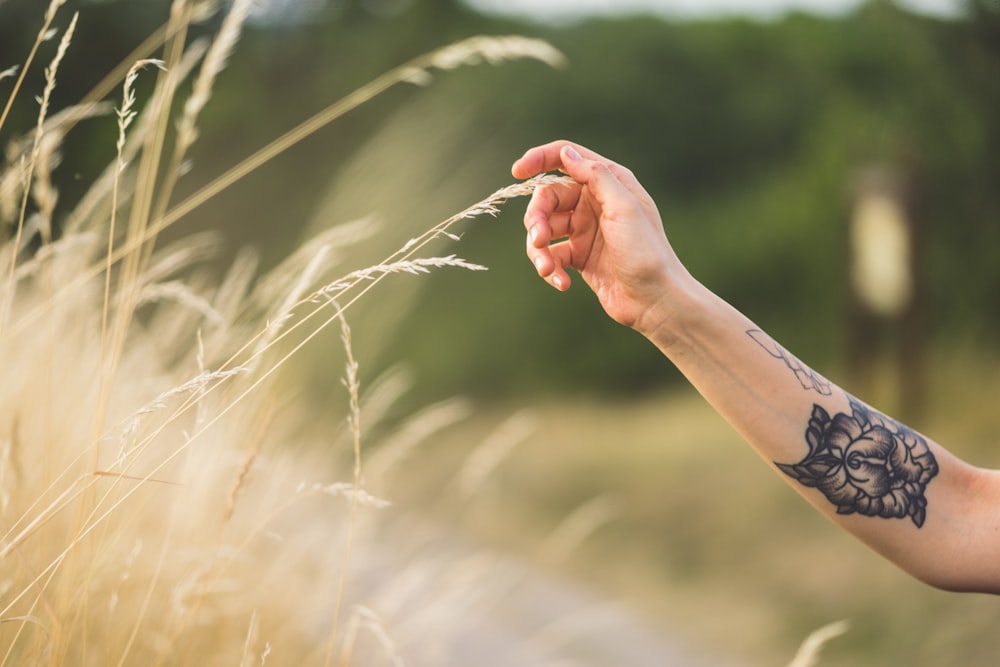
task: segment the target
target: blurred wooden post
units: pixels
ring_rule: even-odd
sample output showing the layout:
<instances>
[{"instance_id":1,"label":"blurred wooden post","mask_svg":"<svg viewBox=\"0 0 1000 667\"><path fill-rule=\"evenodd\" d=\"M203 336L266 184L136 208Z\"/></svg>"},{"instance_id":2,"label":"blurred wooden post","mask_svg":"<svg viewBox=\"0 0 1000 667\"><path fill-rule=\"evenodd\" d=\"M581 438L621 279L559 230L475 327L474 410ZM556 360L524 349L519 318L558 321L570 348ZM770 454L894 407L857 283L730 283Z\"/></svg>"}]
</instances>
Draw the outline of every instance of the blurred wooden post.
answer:
<instances>
[{"instance_id":1,"label":"blurred wooden post","mask_svg":"<svg viewBox=\"0 0 1000 667\"><path fill-rule=\"evenodd\" d=\"M885 409L906 420L919 420L924 400L924 328L921 314L920 271L913 177L896 168L877 166L859 170L852 181L848 226L848 263L849 293L847 319L847 365L852 388L861 395L876 395L880 378L878 371L887 352L892 355L888 378L893 384L893 405L884 405ZM873 399L881 403L888 398L877 394Z\"/></svg>"}]
</instances>

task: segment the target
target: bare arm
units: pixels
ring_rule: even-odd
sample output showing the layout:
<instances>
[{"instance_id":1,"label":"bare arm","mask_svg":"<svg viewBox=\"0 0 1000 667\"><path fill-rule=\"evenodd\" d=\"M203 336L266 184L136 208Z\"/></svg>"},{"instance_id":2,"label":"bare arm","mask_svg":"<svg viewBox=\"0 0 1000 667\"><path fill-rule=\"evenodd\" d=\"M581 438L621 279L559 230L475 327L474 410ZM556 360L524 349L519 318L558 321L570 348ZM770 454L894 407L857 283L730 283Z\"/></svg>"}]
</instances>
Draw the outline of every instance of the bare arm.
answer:
<instances>
[{"instance_id":1,"label":"bare arm","mask_svg":"<svg viewBox=\"0 0 1000 667\"><path fill-rule=\"evenodd\" d=\"M806 367L738 311L696 281L680 263L669 244L654 203L630 171L576 144L556 142L529 150L513 167L515 177L561 168L577 182L577 186L557 186L536 192L526 212L527 254L543 279L562 291L570 287L569 267L579 272L612 318L644 334L681 370L690 382L777 472L821 512L912 575L940 588L1000 593L1000 476L968 465L932 441L859 401Z\"/></svg>"}]
</instances>

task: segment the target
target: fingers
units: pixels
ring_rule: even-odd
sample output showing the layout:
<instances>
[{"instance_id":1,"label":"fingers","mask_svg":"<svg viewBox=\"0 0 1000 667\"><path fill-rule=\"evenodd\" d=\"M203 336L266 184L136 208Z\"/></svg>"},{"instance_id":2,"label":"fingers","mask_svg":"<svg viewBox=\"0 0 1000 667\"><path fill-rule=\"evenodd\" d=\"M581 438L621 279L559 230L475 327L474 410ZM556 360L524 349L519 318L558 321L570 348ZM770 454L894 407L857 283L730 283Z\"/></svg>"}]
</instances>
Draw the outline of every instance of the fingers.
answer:
<instances>
[{"instance_id":1,"label":"fingers","mask_svg":"<svg viewBox=\"0 0 1000 667\"><path fill-rule=\"evenodd\" d=\"M540 276L561 291L568 288L570 280L565 268L570 264L570 257L562 247L565 243L551 244L553 239L567 238L570 234L572 212L559 212L551 215L544 221L532 225L528 228L526 254Z\"/></svg>"},{"instance_id":2,"label":"fingers","mask_svg":"<svg viewBox=\"0 0 1000 667\"><path fill-rule=\"evenodd\" d=\"M528 232L529 244L533 247L541 249L546 247L554 240L568 237L571 233L573 212L561 212L550 215L544 222L540 221L529 226L526 222L526 227Z\"/></svg>"},{"instance_id":3,"label":"fingers","mask_svg":"<svg viewBox=\"0 0 1000 667\"><path fill-rule=\"evenodd\" d=\"M554 264L553 270L549 275L544 277L549 284L561 291L565 291L570 287L571 281L570 277L565 267L570 266L572 261L571 254L571 248L569 240L554 245L550 245L549 248Z\"/></svg>"},{"instance_id":4,"label":"fingers","mask_svg":"<svg viewBox=\"0 0 1000 667\"><path fill-rule=\"evenodd\" d=\"M530 149L512 165L512 175L516 178L521 179L528 178L540 173L562 169L561 151L564 146L571 146L581 154L586 154L591 159L605 160L602 156L578 144L563 140L559 140Z\"/></svg>"},{"instance_id":5,"label":"fingers","mask_svg":"<svg viewBox=\"0 0 1000 667\"><path fill-rule=\"evenodd\" d=\"M571 281L566 267L571 265L571 258L570 245L568 241L538 247L534 245L534 241L529 234L527 245L527 255L532 262L539 276L552 286L561 291L568 289Z\"/></svg>"},{"instance_id":6,"label":"fingers","mask_svg":"<svg viewBox=\"0 0 1000 667\"><path fill-rule=\"evenodd\" d=\"M568 235L570 219L579 202L582 189L579 185L554 185L536 189L530 200L524 216L525 228L531 238L535 239L536 247L542 248L553 239Z\"/></svg>"},{"instance_id":7,"label":"fingers","mask_svg":"<svg viewBox=\"0 0 1000 667\"><path fill-rule=\"evenodd\" d=\"M563 167L567 174L580 184L586 187L601 208L599 214L601 218L614 220L620 216L627 216L634 213L641 204L641 200L637 199L631 189L626 186L604 161L585 158L570 145L565 145L561 151Z\"/></svg>"},{"instance_id":8,"label":"fingers","mask_svg":"<svg viewBox=\"0 0 1000 667\"><path fill-rule=\"evenodd\" d=\"M585 160L575 145L565 142L556 142L527 153L527 158L515 165L514 174L523 173L537 165L547 166L558 160L561 168L575 180L576 184L551 185L539 188L534 192L525 213L524 222L527 233L527 254L539 275L555 288L564 291L570 287L570 279L567 269L573 265L573 246L585 247L592 242L599 220L609 206L619 210L627 209L634 198L609 170L603 157L581 148L590 158ZM559 146L557 157L551 157L554 146ZM581 200L587 189L587 201ZM553 244L558 238L567 240Z\"/></svg>"},{"instance_id":9,"label":"fingers","mask_svg":"<svg viewBox=\"0 0 1000 667\"><path fill-rule=\"evenodd\" d=\"M645 192L641 185L630 170L579 144L564 140L559 140L529 149L523 156L514 162L511 170L514 177L520 179L524 179L544 172L557 170L566 171L563 159L563 150L568 147L573 149L585 159L601 162L631 191L637 196L643 196Z\"/></svg>"},{"instance_id":10,"label":"fingers","mask_svg":"<svg viewBox=\"0 0 1000 667\"><path fill-rule=\"evenodd\" d=\"M577 184L564 184L560 183L537 188L532 194L525 215L525 222L527 226L529 219L545 219L555 213L567 212L576 209L580 199L582 188Z\"/></svg>"},{"instance_id":11,"label":"fingers","mask_svg":"<svg viewBox=\"0 0 1000 667\"><path fill-rule=\"evenodd\" d=\"M659 218L654 203L629 170L588 149L568 141L558 141L528 150L512 167L514 177L526 178L542 172L558 169L569 175L576 183L544 186L535 190L526 210L524 222L527 233L526 251L538 274L550 284L560 290L568 289L570 282L568 267L583 271L593 248L598 232L628 228L638 220Z\"/></svg>"},{"instance_id":12,"label":"fingers","mask_svg":"<svg viewBox=\"0 0 1000 667\"><path fill-rule=\"evenodd\" d=\"M526 252L540 277L559 290L564 290L569 287L570 279L566 271L570 258L566 250L559 248L561 244L551 245L552 241L570 236L574 211L579 202L582 187L575 185L554 185L537 189L533 194L525 214L524 223L527 233L527 243Z\"/></svg>"}]
</instances>

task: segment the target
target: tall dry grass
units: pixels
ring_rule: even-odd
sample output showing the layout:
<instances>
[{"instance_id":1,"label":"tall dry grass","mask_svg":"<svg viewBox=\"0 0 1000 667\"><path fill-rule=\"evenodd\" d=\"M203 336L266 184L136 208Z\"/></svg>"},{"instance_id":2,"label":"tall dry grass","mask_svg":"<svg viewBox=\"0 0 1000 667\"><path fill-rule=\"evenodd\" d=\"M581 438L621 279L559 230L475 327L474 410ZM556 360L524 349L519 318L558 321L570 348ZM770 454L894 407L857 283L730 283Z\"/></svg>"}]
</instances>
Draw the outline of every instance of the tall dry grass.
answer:
<instances>
[{"instance_id":1,"label":"tall dry grass","mask_svg":"<svg viewBox=\"0 0 1000 667\"><path fill-rule=\"evenodd\" d=\"M25 62L0 74L0 90L10 91L0 116L0 136L9 148L0 175L0 292L0 665L120 665L403 664L404 660L443 665L449 636L463 628L459 621L487 591L486 562L457 555L399 559L405 548L385 517L388 504L369 489L361 441L400 390L393 375L367 391L361 384L347 317L353 305L387 277L450 268L482 269L453 255L429 257L420 254L461 220L493 214L507 198L529 194L539 181L510 186L427 230L372 267L338 265L344 248L369 232L362 220L324 230L269 274L260 276L252 253L244 253L220 279L202 265L220 243L210 232L170 245L156 244L159 233L229 186L339 116L395 84L426 84L434 71L525 57L557 65L561 55L545 43L518 37L475 37L408 62L368 84L258 151L184 200L175 202L174 190L198 131L198 118L239 39L251 2L234 0L211 44L188 43L188 30L217 3L175 0L163 27L77 106L53 113L48 105L62 59L72 57L73 28L85 15L62 16L63 0L50 1ZM345 361L342 429L304 412L278 379L288 360L330 327L341 329ZM116 158L70 210L60 206L55 178L62 138L86 117L118 125ZM419 441L464 413L457 403L448 403L416 416L383 447L375 470L382 489L390 488L397 461ZM30 99L40 84L38 124L22 138L5 126L11 107ZM136 99L138 77L156 77L149 99ZM182 82L193 77L188 99L179 100ZM39 83L35 63L49 58Z\"/></svg>"}]
</instances>

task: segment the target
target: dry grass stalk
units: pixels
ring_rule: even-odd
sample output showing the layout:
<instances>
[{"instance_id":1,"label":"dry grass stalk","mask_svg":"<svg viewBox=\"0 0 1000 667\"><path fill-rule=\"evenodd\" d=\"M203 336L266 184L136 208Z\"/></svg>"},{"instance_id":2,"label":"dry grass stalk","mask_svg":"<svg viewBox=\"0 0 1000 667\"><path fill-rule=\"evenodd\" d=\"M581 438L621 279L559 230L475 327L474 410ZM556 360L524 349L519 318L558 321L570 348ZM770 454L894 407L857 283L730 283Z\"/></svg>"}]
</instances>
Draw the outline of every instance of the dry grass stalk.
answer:
<instances>
[{"instance_id":1,"label":"dry grass stalk","mask_svg":"<svg viewBox=\"0 0 1000 667\"><path fill-rule=\"evenodd\" d=\"M552 532L540 548L541 557L546 561L553 564L563 563L593 534L600 528L614 519L621 511L621 502L611 495L605 494L594 497L580 505L564 518Z\"/></svg>"},{"instance_id":2,"label":"dry grass stalk","mask_svg":"<svg viewBox=\"0 0 1000 667\"><path fill-rule=\"evenodd\" d=\"M384 656L393 667L404 667L405 663L402 657L397 651L395 643L387 632L378 614L374 611L361 605L356 605L353 610L345 632L344 646L338 661L339 666L352 664L356 641L361 630L365 629L369 631L383 650Z\"/></svg>"},{"instance_id":3,"label":"dry grass stalk","mask_svg":"<svg viewBox=\"0 0 1000 667\"><path fill-rule=\"evenodd\" d=\"M327 269L332 260L333 251L336 246L332 243L321 243L315 248L304 269L299 271L294 283L285 295L277 310L268 320L266 329L256 342L251 363L255 363L271 345L283 327L293 317L293 310L302 302L302 297L310 291L320 275Z\"/></svg>"},{"instance_id":4,"label":"dry grass stalk","mask_svg":"<svg viewBox=\"0 0 1000 667\"><path fill-rule=\"evenodd\" d=\"M346 541L334 605L333 617L329 636L325 664L331 665L338 639L339 622L349 570L351 555L353 550L358 508L362 481L361 458L361 417L359 396L360 392L360 383L358 377L358 364L353 353L351 330L342 309L338 305L337 310L341 328L341 336L346 356L345 376L343 382L348 391L349 401L348 422L350 430L354 456L353 473L353 493L351 499L350 521L348 525Z\"/></svg>"},{"instance_id":5,"label":"dry grass stalk","mask_svg":"<svg viewBox=\"0 0 1000 667\"><path fill-rule=\"evenodd\" d=\"M153 66L165 72L166 68L164 61L160 59L141 59L134 63L126 75L123 86L122 105L115 111L118 118L118 139L116 144L118 169L123 172L125 165L123 159L123 153L126 141L126 132L138 113L135 109L136 100L134 86L140 72L147 66Z\"/></svg>"},{"instance_id":6,"label":"dry grass stalk","mask_svg":"<svg viewBox=\"0 0 1000 667\"><path fill-rule=\"evenodd\" d=\"M521 59L534 59L545 63L554 68L564 67L567 63L565 56L546 41L515 35L510 36L478 36L467 39L441 49L431 54L427 61L429 67L445 70L477 64L484 61L492 65L498 65L509 61Z\"/></svg>"},{"instance_id":7,"label":"dry grass stalk","mask_svg":"<svg viewBox=\"0 0 1000 667\"><path fill-rule=\"evenodd\" d=\"M485 215L496 216L499 212L499 207L511 198L530 195L536 188L553 183L563 182L567 177L544 174L503 188L477 203L439 223L420 236L409 241L379 264L353 272L349 276L320 288L294 305L314 304L316 306L289 326L284 326L293 316L292 311L281 315L278 325L269 323L267 328L230 358L222 367L228 367L253 344L253 353L242 365L252 366L260 356L332 305L335 311L319 324L314 324L305 338L273 365L247 392L256 389L303 347L343 316L344 312L387 276L399 273L419 274L428 272L428 268L455 267L476 270L483 268L452 256L413 259L415 254L433 240L443 235L450 234L449 229L460 221ZM268 332L275 328L283 330L262 346L256 344L261 338L268 339ZM340 305L340 299L347 299ZM356 290L363 282L364 286Z\"/></svg>"},{"instance_id":8,"label":"dry grass stalk","mask_svg":"<svg viewBox=\"0 0 1000 667\"><path fill-rule=\"evenodd\" d=\"M84 197L68 215L65 225L66 232L73 232L85 227L96 217L109 216L125 202L114 196L110 206L108 195L120 178L132 187L121 187L122 194L130 196L135 189L135 174L122 173L123 165L126 169L141 151L152 128L157 109L148 104L145 112L139 115L139 122L129 132L130 139L125 143L123 152L114 163L109 164L102 174L94 180ZM128 98L126 88L130 73L137 74L136 63L145 62L147 67L153 65L162 71L166 71L166 63L160 59L144 57L128 61L132 66L121 68L122 76L115 76L113 71L86 97L81 105L85 108L101 106L91 100L102 98L106 87L110 90L111 83L123 82L123 97ZM206 48L204 41L200 40L189 46L179 64L172 69L177 80L184 80L203 55ZM161 33L155 44L143 44L132 54L141 53L148 55L146 51L161 43L165 36ZM105 261L91 270L99 271L104 268ZM112 256L114 264L122 258L116 254ZM122 128L119 122L119 143L122 139ZM129 120L126 130L131 126L133 120ZM133 77L131 87L137 78ZM129 112L136 108L132 105Z\"/></svg>"},{"instance_id":9,"label":"dry grass stalk","mask_svg":"<svg viewBox=\"0 0 1000 667\"><path fill-rule=\"evenodd\" d=\"M190 3L185 0L174 0L170 8L168 31L172 36L166 43L164 65L157 78L156 87L149 103L148 116L151 128L144 138L127 228L126 245L134 244L123 256L119 279L118 293L126 305L117 310L110 332L110 342L104 347L108 352L111 376L115 373L126 334L129 328L139 289L138 278L148 263L158 234L149 232L150 222L162 212L170 196L177 169L176 163L166 173L166 183L161 186L161 164L170 124L170 109L181 81L182 64L188 51L186 39L191 13ZM113 262L109 254L108 267Z\"/></svg>"},{"instance_id":10,"label":"dry grass stalk","mask_svg":"<svg viewBox=\"0 0 1000 667\"><path fill-rule=\"evenodd\" d=\"M342 259L346 249L370 238L379 230L377 220L368 217L335 225L318 233L295 250L276 267L260 279L251 297L260 309L273 309L276 302L283 304L278 313L292 310L306 300L305 294L316 287L314 282L305 286L309 289L303 289L301 273L303 265L313 262L313 258L320 253L327 254L327 265L314 267L317 281L321 272L326 275L334 265L338 265Z\"/></svg>"},{"instance_id":11,"label":"dry grass stalk","mask_svg":"<svg viewBox=\"0 0 1000 667\"><path fill-rule=\"evenodd\" d=\"M39 104L39 110L31 156L27 164L23 184L24 191L14 238L11 248L6 291L0 310L0 334L6 321L9 304L9 296L13 288L13 279L25 224L25 219L33 175L40 155L45 125L51 96L56 84L56 75L74 34L78 16L76 12L62 37L53 60L45 70L46 83ZM49 6L46 16L45 26L50 25L61 3L54 0ZM6 109L0 120L0 129L6 115ZM46 205L43 211L52 211ZM44 40L44 34L40 34L40 40ZM42 229L46 229L50 226L45 224ZM11 96L11 103L17 90ZM45 201L43 205L51 202Z\"/></svg>"},{"instance_id":12,"label":"dry grass stalk","mask_svg":"<svg viewBox=\"0 0 1000 667\"><path fill-rule=\"evenodd\" d=\"M190 278L192 267L211 247L210 238L156 251L152 240L179 212L165 207L177 166L163 179L161 154L169 128L170 100L202 51L185 43L187 25L210 4L174 0L168 25L144 45L168 43L163 61L135 57L121 70L122 102L117 111L117 155L74 212L64 234L18 266L13 254L2 308L11 325L0 332L0 363L5 369L0 408L0 664L262 664L273 654L284 664L302 664L326 644L328 659L353 660L359 630L367 630L395 663L407 652L419 655L429 628L445 619L449 603L469 605L469 586L483 577L483 568L452 567L441 557L419 577L419 560L409 561L419 585L410 594L438 600L436 617L414 618L391 598L379 564L401 555L393 537L379 536L367 512L388 506L365 488L361 464L362 417L370 422L380 414L374 403L363 412L360 382L344 312L375 284L393 273L423 273L439 267L480 268L456 257L422 258L414 254L460 220L494 212L504 197L528 194L537 182L510 187L444 222L377 265L331 282L329 274L340 247L363 228L341 230L282 269L265 297L251 289L256 260L244 254L218 288ZM344 338L349 420L354 461L346 482L338 478L336 453L273 446L287 439L319 438L298 425L311 419L264 390L286 361L329 325L339 320ZM38 220L22 218L23 230L46 229L58 202L49 174L65 131L99 106L83 105L61 125L49 117L45 94L32 150L21 149L1 179L5 185L15 173L22 202L34 180ZM180 126L192 142L195 120L238 33L238 13L231 13L205 58L200 79ZM133 88L140 68L149 65L168 68L141 114ZM512 41L501 49L489 39L475 47L484 62L527 55ZM181 350L146 320L186 322L188 344ZM74 18L46 75L49 94L72 33ZM422 424L424 437L460 414L454 405ZM349 643L337 630L341 608L353 610ZM106 228L128 200L128 231ZM330 568L329 544L344 545L342 568ZM61 1L52 0L36 47L44 40ZM379 89L375 85L340 105L330 119ZM294 326L305 332L293 347L286 337ZM265 364L251 365L272 349L282 354ZM453 62L425 60L424 67L443 67ZM272 329L266 316L290 324ZM73 335L37 336L38 329ZM140 304L151 317L133 317ZM18 88L35 49L19 72ZM274 420L260 415L276 405ZM394 633L403 624L403 642Z\"/></svg>"},{"instance_id":13,"label":"dry grass stalk","mask_svg":"<svg viewBox=\"0 0 1000 667\"><path fill-rule=\"evenodd\" d=\"M107 237L107 248L103 263L93 265L104 271L104 295L101 312L100 353L100 370L98 382L98 402L94 417L94 442L105 424L108 385L117 370L122 347L135 309L144 303L144 283L150 280L150 274L140 275L140 267L144 264L141 244L137 252L126 256L125 265L120 273L117 294L112 298L112 269L115 262L115 245L124 172L131 158L147 147L158 118L165 115L164 98L172 95L172 89L191 69L204 50L196 44L185 51L174 68L175 78L159 88L135 134L139 140L126 145L126 134L136 116L134 85L140 71L151 65L164 73L167 69L164 60L147 58L138 60L130 67L123 82L122 103L117 111L118 131L115 162L93 186L71 215L66 232L75 230L102 210L101 201L110 191L110 202L107 206L110 222ZM134 208L129 232L135 234L135 228L141 229L146 225ZM110 321L112 300L118 306L116 321ZM62 293L72 293L73 289L62 288ZM185 302L196 303L190 297ZM96 447L92 459L97 457ZM58 293L52 300L60 298Z\"/></svg>"},{"instance_id":14,"label":"dry grass stalk","mask_svg":"<svg viewBox=\"0 0 1000 667\"><path fill-rule=\"evenodd\" d=\"M262 149L199 190L158 219L151 222L145 232L137 238L130 238L111 255L111 263L116 263L134 252L165 229L213 197L289 148L344 114L398 83L406 81L406 72L417 63L426 68L437 51L394 69L336 103ZM499 206L510 198L529 195L535 188L548 183L561 181L567 177L541 175L527 181L516 183L498 191L486 199L434 227L420 237L411 240L397 255L412 256L406 252L418 249L434 238L447 233L446 229L460 220L485 214L496 215ZM62 287L56 298L63 298L105 267L99 265L82 272L67 285ZM397 257L387 258L386 263Z\"/></svg>"},{"instance_id":15,"label":"dry grass stalk","mask_svg":"<svg viewBox=\"0 0 1000 667\"><path fill-rule=\"evenodd\" d=\"M24 64L20 68L20 73L16 82L0 115L0 131L4 126L5 122L22 85L27 72L32 64L40 46L51 37L51 26L60 7L65 4L66 0L50 0L45 13L43 24L32 46ZM8 68L7 73L13 68Z\"/></svg>"},{"instance_id":16,"label":"dry grass stalk","mask_svg":"<svg viewBox=\"0 0 1000 667\"><path fill-rule=\"evenodd\" d=\"M222 315L216 311L208 300L197 293L182 281L170 281L147 286L143 289L139 296L136 307L148 304L171 300L184 305L201 314L209 324L216 325L222 324Z\"/></svg>"},{"instance_id":17,"label":"dry grass stalk","mask_svg":"<svg viewBox=\"0 0 1000 667\"><path fill-rule=\"evenodd\" d=\"M80 13L74 13L69 25L63 34L54 57L44 73L46 82L39 104L40 108L26 181L31 184L33 171L41 172L37 179L34 190L37 204L45 222L42 231L43 242L51 242L51 216L55 206L55 195L49 178L51 174L50 167L56 148L56 142L49 141L44 131L52 93L55 89L57 72L72 40ZM22 225L26 204L26 198L22 208L20 225ZM14 248L18 247L17 240Z\"/></svg>"},{"instance_id":18,"label":"dry grass stalk","mask_svg":"<svg viewBox=\"0 0 1000 667\"><path fill-rule=\"evenodd\" d=\"M310 300L319 301L326 298L334 298L362 282L375 280L386 275L401 273L413 275L429 274L433 268L454 267L461 268L472 271L486 271L487 267L469 262L453 255L442 257L421 258L402 260L386 264L380 264L371 266L352 272L314 292Z\"/></svg>"},{"instance_id":19,"label":"dry grass stalk","mask_svg":"<svg viewBox=\"0 0 1000 667\"><path fill-rule=\"evenodd\" d=\"M16 424L11 427L12 432L10 436L0 439L0 517L5 516L10 505L12 490L18 482L21 475L19 471L20 466L16 456L15 440Z\"/></svg>"},{"instance_id":20,"label":"dry grass stalk","mask_svg":"<svg viewBox=\"0 0 1000 667\"><path fill-rule=\"evenodd\" d=\"M813 667L818 663L820 651L829 641L846 633L849 629L850 623L846 620L841 620L822 627L814 631L805 639L788 667Z\"/></svg>"},{"instance_id":21,"label":"dry grass stalk","mask_svg":"<svg viewBox=\"0 0 1000 667\"><path fill-rule=\"evenodd\" d=\"M39 142L34 152L31 164L33 168L33 183L30 191L37 210L35 215L38 232L41 242L47 245L53 241L52 223L58 197L58 192L52 181L52 172L59 160L58 149L62 141L62 137L46 134Z\"/></svg>"},{"instance_id":22,"label":"dry grass stalk","mask_svg":"<svg viewBox=\"0 0 1000 667\"><path fill-rule=\"evenodd\" d=\"M430 228L427 232L410 240L380 263L371 267L353 272L346 277L320 288L297 303L296 307L308 303L318 304L265 346L256 348L250 362L274 345L321 313L330 305L344 300L343 305L338 305L335 312L314 328L300 344L275 366L276 371L290 356L337 320L344 312L387 276L398 273L425 274L428 268L437 268L450 266L474 270L482 270L477 266L454 256L413 259L417 252L442 235L452 235L449 229L461 221L486 215L493 216L499 214L499 207L511 198L531 195L536 188L555 183L565 182L567 177L544 174L502 188L486 198ZM291 311L282 318L282 327L291 316ZM364 282L364 287L354 290Z\"/></svg>"},{"instance_id":23,"label":"dry grass stalk","mask_svg":"<svg viewBox=\"0 0 1000 667\"><path fill-rule=\"evenodd\" d=\"M197 118L209 100L217 77L224 68L236 45L254 0L235 0L223 21L217 37L207 51L200 71L194 82L192 92L184 104L183 113L177 127L176 160L180 159L197 139Z\"/></svg>"},{"instance_id":24,"label":"dry grass stalk","mask_svg":"<svg viewBox=\"0 0 1000 667\"><path fill-rule=\"evenodd\" d=\"M387 72L338 101L270 143L183 201L153 225L152 233L157 233L287 150L345 114L399 83L411 82L416 72L424 72L433 67L442 67L434 61L448 65L448 69L461 65L475 65L485 61L494 64L520 58L532 58L548 63L563 63L564 57L547 42L526 38L509 38L485 36L462 41L416 58Z\"/></svg>"},{"instance_id":25,"label":"dry grass stalk","mask_svg":"<svg viewBox=\"0 0 1000 667\"><path fill-rule=\"evenodd\" d=\"M122 103L116 113L118 121L118 138L116 144L116 166L112 180L112 188L110 210L110 219L106 255L104 293L101 330L102 350L101 368L104 369L109 311L111 296L112 261L117 224L117 217L119 206L119 196L121 184L121 174L125 169L126 164L124 151L126 143L126 133L138 112L134 109L136 101L134 85L140 71L149 65L165 70L164 61L157 59L138 60L129 70L123 83ZM100 381L104 382L103 372ZM99 429L101 420L97 422Z\"/></svg>"},{"instance_id":26,"label":"dry grass stalk","mask_svg":"<svg viewBox=\"0 0 1000 667\"><path fill-rule=\"evenodd\" d=\"M528 411L522 411L513 415L504 422L486 439L469 454L462 464L457 476L457 482L460 493L466 498L480 490L481 486L502 461L509 457L515 447L526 439L535 430L535 419Z\"/></svg>"},{"instance_id":27,"label":"dry grass stalk","mask_svg":"<svg viewBox=\"0 0 1000 667\"><path fill-rule=\"evenodd\" d=\"M240 662L240 667L248 667L252 664L251 659L251 654L253 647L258 642L259 625L257 619L257 612L255 608L252 613L248 628L242 656Z\"/></svg>"},{"instance_id":28,"label":"dry grass stalk","mask_svg":"<svg viewBox=\"0 0 1000 667\"><path fill-rule=\"evenodd\" d=\"M390 412L414 385L414 375L405 365L396 365L389 368L369 382L367 390L361 398L360 406L362 413L362 418L367 426L367 432L371 435L374 428L379 427ZM369 471L372 464L369 459Z\"/></svg>"},{"instance_id":29,"label":"dry grass stalk","mask_svg":"<svg viewBox=\"0 0 1000 667\"><path fill-rule=\"evenodd\" d=\"M381 486L387 484L386 478L402 463L406 461L420 444L427 442L432 436L466 418L471 412L471 405L466 401L459 399L449 399L423 409L409 419L394 433L387 437L381 445L369 458L367 467L368 475L373 482Z\"/></svg>"},{"instance_id":30,"label":"dry grass stalk","mask_svg":"<svg viewBox=\"0 0 1000 667\"><path fill-rule=\"evenodd\" d=\"M189 149L197 139L197 117L208 101L217 76L223 70L239 39L253 0L233 0L215 38L205 53L200 71L194 82L192 92L185 104L175 133L174 150L152 208L148 212L148 219L144 220L144 229L148 229L150 222L158 220L164 216L178 179L186 169L185 158ZM181 0L177 0L171 8L171 20L179 17L181 37L186 33L186 27L195 20L195 16L204 12L212 5L205 3L195 4ZM183 60L184 47L183 39L177 39L177 63ZM180 79L168 80L167 86L171 92L175 91ZM153 232L148 243L154 241L159 232ZM165 123L160 126L161 137L166 130ZM162 148L162 141L157 146L157 154ZM160 118L166 119L166 114L158 114ZM148 248L143 255L148 258Z\"/></svg>"}]
</instances>

